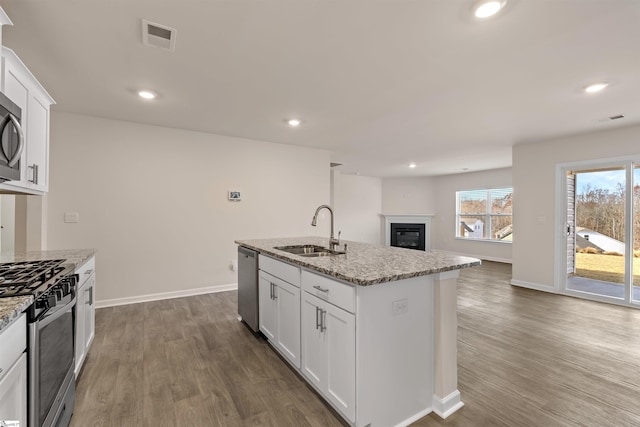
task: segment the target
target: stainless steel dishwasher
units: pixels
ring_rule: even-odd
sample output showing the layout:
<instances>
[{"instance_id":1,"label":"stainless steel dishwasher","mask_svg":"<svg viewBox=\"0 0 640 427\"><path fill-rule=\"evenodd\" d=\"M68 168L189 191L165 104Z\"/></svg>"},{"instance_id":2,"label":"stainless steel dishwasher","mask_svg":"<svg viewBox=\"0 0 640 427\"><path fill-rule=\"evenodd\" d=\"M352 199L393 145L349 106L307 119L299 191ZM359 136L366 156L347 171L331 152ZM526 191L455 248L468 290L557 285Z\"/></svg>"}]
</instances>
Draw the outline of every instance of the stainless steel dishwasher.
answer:
<instances>
[{"instance_id":1,"label":"stainless steel dishwasher","mask_svg":"<svg viewBox=\"0 0 640 427\"><path fill-rule=\"evenodd\" d=\"M242 319L253 331L257 332L259 328L258 282L258 252L239 246L238 249L238 313Z\"/></svg>"}]
</instances>

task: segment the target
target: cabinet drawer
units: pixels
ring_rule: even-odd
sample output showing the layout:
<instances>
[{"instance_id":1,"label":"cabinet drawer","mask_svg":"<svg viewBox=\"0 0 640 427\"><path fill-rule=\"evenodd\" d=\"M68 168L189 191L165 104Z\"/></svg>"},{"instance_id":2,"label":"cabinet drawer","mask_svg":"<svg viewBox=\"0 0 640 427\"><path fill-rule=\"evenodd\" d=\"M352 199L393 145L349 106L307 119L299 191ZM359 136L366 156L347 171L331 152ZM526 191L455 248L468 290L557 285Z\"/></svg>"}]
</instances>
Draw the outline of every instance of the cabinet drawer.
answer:
<instances>
[{"instance_id":1,"label":"cabinet drawer","mask_svg":"<svg viewBox=\"0 0 640 427\"><path fill-rule=\"evenodd\" d=\"M82 286L86 281L95 271L95 257L91 257L89 260L76 270L76 272L79 276L79 281L77 285L78 288L82 287Z\"/></svg>"},{"instance_id":2,"label":"cabinet drawer","mask_svg":"<svg viewBox=\"0 0 640 427\"><path fill-rule=\"evenodd\" d=\"M6 329L0 333L0 341L2 344L0 347L0 378L2 378L9 370L14 363L26 349L26 340L27 336L26 327L26 319L24 314Z\"/></svg>"},{"instance_id":3,"label":"cabinet drawer","mask_svg":"<svg viewBox=\"0 0 640 427\"><path fill-rule=\"evenodd\" d=\"M259 255L259 269L298 287L300 287L300 268L292 265L263 255Z\"/></svg>"},{"instance_id":4,"label":"cabinet drawer","mask_svg":"<svg viewBox=\"0 0 640 427\"><path fill-rule=\"evenodd\" d=\"M302 271L301 280L303 290L309 293L327 301L351 313L355 313L355 287L350 285L333 280L329 278L306 271Z\"/></svg>"}]
</instances>

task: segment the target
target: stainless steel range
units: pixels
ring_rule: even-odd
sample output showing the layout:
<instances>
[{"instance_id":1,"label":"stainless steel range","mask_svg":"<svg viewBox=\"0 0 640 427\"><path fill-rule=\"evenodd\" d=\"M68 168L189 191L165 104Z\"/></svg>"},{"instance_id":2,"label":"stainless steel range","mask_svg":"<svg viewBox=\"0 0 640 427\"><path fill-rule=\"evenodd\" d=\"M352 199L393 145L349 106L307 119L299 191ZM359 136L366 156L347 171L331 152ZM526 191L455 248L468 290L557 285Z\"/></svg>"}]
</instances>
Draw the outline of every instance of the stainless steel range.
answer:
<instances>
[{"instance_id":1,"label":"stainless steel range","mask_svg":"<svg viewBox=\"0 0 640 427\"><path fill-rule=\"evenodd\" d=\"M28 380L29 384L28 411L28 427L65 427L69 426L75 400L74 355L74 325L77 276L73 275L74 265L64 264L65 260L46 260L44 261L20 262L0 264L0 297L8 297L26 295L33 295L35 300L27 311L28 333Z\"/></svg>"}]
</instances>

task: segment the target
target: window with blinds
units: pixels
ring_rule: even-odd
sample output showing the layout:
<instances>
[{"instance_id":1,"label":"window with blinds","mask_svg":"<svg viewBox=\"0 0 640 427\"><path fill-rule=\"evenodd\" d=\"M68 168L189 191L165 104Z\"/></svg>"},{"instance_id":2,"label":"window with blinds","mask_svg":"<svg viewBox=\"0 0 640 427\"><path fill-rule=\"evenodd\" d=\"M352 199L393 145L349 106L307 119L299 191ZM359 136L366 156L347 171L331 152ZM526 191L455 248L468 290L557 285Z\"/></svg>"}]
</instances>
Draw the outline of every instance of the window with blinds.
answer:
<instances>
[{"instance_id":1,"label":"window with blinds","mask_svg":"<svg viewBox=\"0 0 640 427\"><path fill-rule=\"evenodd\" d=\"M457 206L456 213L456 238L508 242L512 242L512 188L497 188L491 189L460 191L456 193Z\"/></svg>"}]
</instances>

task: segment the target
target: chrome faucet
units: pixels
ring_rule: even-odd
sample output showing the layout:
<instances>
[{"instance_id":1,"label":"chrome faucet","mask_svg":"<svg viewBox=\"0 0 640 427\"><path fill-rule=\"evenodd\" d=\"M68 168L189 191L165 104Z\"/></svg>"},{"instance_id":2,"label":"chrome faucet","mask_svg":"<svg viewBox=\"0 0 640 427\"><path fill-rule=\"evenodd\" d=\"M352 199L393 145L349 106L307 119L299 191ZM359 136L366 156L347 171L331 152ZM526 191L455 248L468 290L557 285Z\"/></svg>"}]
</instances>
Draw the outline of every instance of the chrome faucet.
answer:
<instances>
[{"instance_id":1,"label":"chrome faucet","mask_svg":"<svg viewBox=\"0 0 640 427\"><path fill-rule=\"evenodd\" d=\"M340 244L339 239L334 239L334 213L331 207L327 205L320 205L316 210L311 223L312 227L317 225L317 220L318 214L321 209L325 208L329 210L331 219L330 224L330 230L329 249L336 250L336 247Z\"/></svg>"}]
</instances>

